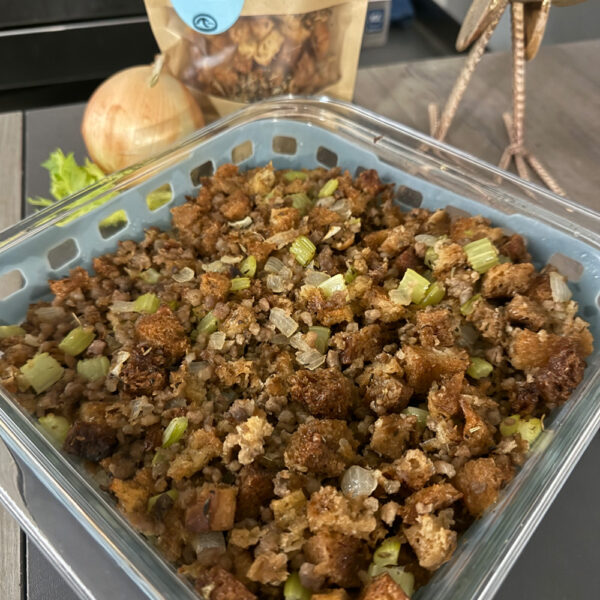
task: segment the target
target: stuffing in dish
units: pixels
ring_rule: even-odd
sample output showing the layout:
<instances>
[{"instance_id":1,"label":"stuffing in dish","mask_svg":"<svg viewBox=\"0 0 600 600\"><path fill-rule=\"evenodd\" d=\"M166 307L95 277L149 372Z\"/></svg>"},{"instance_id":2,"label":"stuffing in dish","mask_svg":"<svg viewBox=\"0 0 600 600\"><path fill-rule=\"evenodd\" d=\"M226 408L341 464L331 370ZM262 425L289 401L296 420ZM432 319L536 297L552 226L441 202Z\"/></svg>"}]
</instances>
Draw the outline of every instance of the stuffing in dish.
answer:
<instances>
[{"instance_id":1,"label":"stuffing in dish","mask_svg":"<svg viewBox=\"0 0 600 600\"><path fill-rule=\"evenodd\" d=\"M149 228L141 242L123 241L116 252L93 259L93 273L77 267L66 279L50 282L53 300L32 305L23 324L0 326L0 374L2 383L69 453L85 460L102 487L112 493L122 513L210 600L269 598L336 600L350 598L403 600L426 582L433 572L452 557L460 534L495 501L543 429L543 416L566 401L581 380L593 341L563 278L551 265L536 271L521 235L509 235L480 216L453 218L444 210L403 212L394 203L395 196L418 192L382 183L373 169L353 177L339 170L276 171L270 165L241 173L234 165L224 165L203 181L198 195L172 210L172 231Z\"/></svg>"}]
</instances>

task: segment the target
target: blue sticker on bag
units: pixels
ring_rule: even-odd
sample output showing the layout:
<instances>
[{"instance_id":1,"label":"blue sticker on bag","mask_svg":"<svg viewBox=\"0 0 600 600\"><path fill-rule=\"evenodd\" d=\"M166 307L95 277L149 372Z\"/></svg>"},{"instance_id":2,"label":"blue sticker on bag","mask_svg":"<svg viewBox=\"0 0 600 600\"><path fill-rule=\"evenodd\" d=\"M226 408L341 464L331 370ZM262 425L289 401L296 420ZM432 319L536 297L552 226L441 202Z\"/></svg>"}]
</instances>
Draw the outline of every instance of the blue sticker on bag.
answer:
<instances>
[{"instance_id":1,"label":"blue sticker on bag","mask_svg":"<svg viewBox=\"0 0 600 600\"><path fill-rule=\"evenodd\" d=\"M206 34L213 35L222 33L230 28L239 18L245 0L171 0L173 7L179 16L188 26L202 34Z\"/></svg>"}]
</instances>

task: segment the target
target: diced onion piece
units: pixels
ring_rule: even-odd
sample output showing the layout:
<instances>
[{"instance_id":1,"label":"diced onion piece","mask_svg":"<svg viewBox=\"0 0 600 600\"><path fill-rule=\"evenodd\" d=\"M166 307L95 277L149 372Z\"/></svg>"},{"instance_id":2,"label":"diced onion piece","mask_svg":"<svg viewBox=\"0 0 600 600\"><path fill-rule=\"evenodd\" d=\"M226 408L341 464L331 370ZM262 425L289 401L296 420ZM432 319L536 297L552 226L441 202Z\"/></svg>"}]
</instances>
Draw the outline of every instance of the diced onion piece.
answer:
<instances>
[{"instance_id":1,"label":"diced onion piece","mask_svg":"<svg viewBox=\"0 0 600 600\"><path fill-rule=\"evenodd\" d=\"M49 413L44 416L39 418L39 423L43 428L58 444L62 445L66 438L70 427L70 423L65 417L51 413Z\"/></svg>"},{"instance_id":2,"label":"diced onion piece","mask_svg":"<svg viewBox=\"0 0 600 600\"><path fill-rule=\"evenodd\" d=\"M169 423L163 432L162 445L163 448L167 448L180 440L187 429L188 425L188 417L174 417Z\"/></svg>"},{"instance_id":3,"label":"diced onion piece","mask_svg":"<svg viewBox=\"0 0 600 600\"><path fill-rule=\"evenodd\" d=\"M332 225L324 236L321 241L325 241L330 238L336 235L342 229L341 226L337 225Z\"/></svg>"},{"instance_id":4,"label":"diced onion piece","mask_svg":"<svg viewBox=\"0 0 600 600\"><path fill-rule=\"evenodd\" d=\"M216 330L218 326L218 322L216 318L211 311L201 319L198 325L197 331L199 334L203 334L208 335L212 333Z\"/></svg>"},{"instance_id":5,"label":"diced onion piece","mask_svg":"<svg viewBox=\"0 0 600 600\"><path fill-rule=\"evenodd\" d=\"M399 284L398 288L389 292L390 299L397 304L406 305L412 303L418 303L422 302L431 283L424 277L420 275L412 269L408 268Z\"/></svg>"},{"instance_id":6,"label":"diced onion piece","mask_svg":"<svg viewBox=\"0 0 600 600\"><path fill-rule=\"evenodd\" d=\"M310 600L311 596L311 592L301 584L299 573L295 572L290 574L285 583L283 591L284 595L284 600Z\"/></svg>"},{"instance_id":7,"label":"diced onion piece","mask_svg":"<svg viewBox=\"0 0 600 600\"><path fill-rule=\"evenodd\" d=\"M264 266L264 270L269 273L277 274L285 267L284 263L279 259L271 255L267 260Z\"/></svg>"},{"instance_id":8,"label":"diced onion piece","mask_svg":"<svg viewBox=\"0 0 600 600\"><path fill-rule=\"evenodd\" d=\"M471 357L469 366L466 371L468 375L475 379L483 378L488 376L492 373L493 369L493 365L486 360L482 358L478 357Z\"/></svg>"},{"instance_id":9,"label":"diced onion piece","mask_svg":"<svg viewBox=\"0 0 600 600\"><path fill-rule=\"evenodd\" d=\"M0 339L17 336L22 336L26 334L25 330L21 327L17 325L6 325L4 326L0 326Z\"/></svg>"},{"instance_id":10,"label":"diced onion piece","mask_svg":"<svg viewBox=\"0 0 600 600\"><path fill-rule=\"evenodd\" d=\"M252 224L253 220L250 216L246 216L246 217L240 220L228 223L230 227L237 229L240 229L248 227Z\"/></svg>"},{"instance_id":11,"label":"diced onion piece","mask_svg":"<svg viewBox=\"0 0 600 600\"><path fill-rule=\"evenodd\" d=\"M282 308L275 307L270 310L269 320L280 332L288 338L294 334L298 328L298 323L286 313Z\"/></svg>"},{"instance_id":12,"label":"diced onion piece","mask_svg":"<svg viewBox=\"0 0 600 600\"><path fill-rule=\"evenodd\" d=\"M426 234L419 234L414 237L415 242L421 243L424 244L429 247L433 246L436 242L438 238L432 235Z\"/></svg>"},{"instance_id":13,"label":"diced onion piece","mask_svg":"<svg viewBox=\"0 0 600 600\"><path fill-rule=\"evenodd\" d=\"M292 207L296 209L303 216L307 214L311 210L313 206L313 202L306 193L302 192L298 193L292 194L288 197L292 199Z\"/></svg>"},{"instance_id":14,"label":"diced onion piece","mask_svg":"<svg viewBox=\"0 0 600 600\"><path fill-rule=\"evenodd\" d=\"M89 327L78 327L74 329L60 342L59 347L63 352L72 356L75 356L86 350L93 340L95 335L93 328Z\"/></svg>"},{"instance_id":15,"label":"diced onion piece","mask_svg":"<svg viewBox=\"0 0 600 600\"><path fill-rule=\"evenodd\" d=\"M148 269L140 273L140 278L147 283L154 284L159 281L161 276L160 273L153 268Z\"/></svg>"},{"instance_id":16,"label":"diced onion piece","mask_svg":"<svg viewBox=\"0 0 600 600\"><path fill-rule=\"evenodd\" d=\"M349 284L353 282L356 278L358 274L357 273L352 267L349 267L344 275L344 279L347 284Z\"/></svg>"},{"instance_id":17,"label":"diced onion piece","mask_svg":"<svg viewBox=\"0 0 600 600\"><path fill-rule=\"evenodd\" d=\"M311 326L308 331L316 334L315 347L321 354L326 354L331 331L330 328L320 326Z\"/></svg>"},{"instance_id":18,"label":"diced onion piece","mask_svg":"<svg viewBox=\"0 0 600 600\"><path fill-rule=\"evenodd\" d=\"M436 281L431 284L428 288L424 298L419 305L423 307L436 305L440 303L443 299L445 295L445 289L440 283Z\"/></svg>"},{"instance_id":19,"label":"diced onion piece","mask_svg":"<svg viewBox=\"0 0 600 600\"><path fill-rule=\"evenodd\" d=\"M323 282L328 280L330 276L326 273L320 272L313 269L308 269L305 276L304 280L307 285L314 286L318 286Z\"/></svg>"},{"instance_id":20,"label":"diced onion piece","mask_svg":"<svg viewBox=\"0 0 600 600\"><path fill-rule=\"evenodd\" d=\"M308 344L304 336L301 332L297 332L289 338L289 343L292 347L296 349L304 352L314 350L314 348Z\"/></svg>"},{"instance_id":21,"label":"diced onion piece","mask_svg":"<svg viewBox=\"0 0 600 600\"><path fill-rule=\"evenodd\" d=\"M239 268L242 275L246 277L252 278L256 275L257 263L255 256L251 255L243 260Z\"/></svg>"},{"instance_id":22,"label":"diced onion piece","mask_svg":"<svg viewBox=\"0 0 600 600\"><path fill-rule=\"evenodd\" d=\"M517 433L519 433L522 439L526 440L531 446L538 437L542 431L542 421L538 418L532 418L525 420L519 420L517 427Z\"/></svg>"},{"instance_id":23,"label":"diced onion piece","mask_svg":"<svg viewBox=\"0 0 600 600\"><path fill-rule=\"evenodd\" d=\"M438 254L434 251L433 247L429 247L426 252L424 257L424 261L425 265L431 269L433 269L436 262L438 258Z\"/></svg>"},{"instance_id":24,"label":"diced onion piece","mask_svg":"<svg viewBox=\"0 0 600 600\"><path fill-rule=\"evenodd\" d=\"M225 333L219 331L215 331L210 335L208 343L208 349L220 350L224 347L225 339L226 338Z\"/></svg>"},{"instance_id":25,"label":"diced onion piece","mask_svg":"<svg viewBox=\"0 0 600 600\"><path fill-rule=\"evenodd\" d=\"M351 497L362 496L368 496L376 489L378 482L378 477L373 471L364 468L357 465L353 465L346 470L343 475L340 486L344 494Z\"/></svg>"},{"instance_id":26,"label":"diced onion piece","mask_svg":"<svg viewBox=\"0 0 600 600\"><path fill-rule=\"evenodd\" d=\"M285 291L285 287L284 280L278 275L271 273L267 273L266 284L267 288L275 293L281 293Z\"/></svg>"},{"instance_id":27,"label":"diced onion piece","mask_svg":"<svg viewBox=\"0 0 600 600\"><path fill-rule=\"evenodd\" d=\"M307 236L299 236L292 244L290 248L290 252L295 258L300 265L305 266L309 264L315 256L316 248L312 241Z\"/></svg>"},{"instance_id":28,"label":"diced onion piece","mask_svg":"<svg viewBox=\"0 0 600 600\"><path fill-rule=\"evenodd\" d=\"M206 264L202 265L202 269L206 272L213 272L224 273L228 272L228 266L220 260L219 260Z\"/></svg>"},{"instance_id":29,"label":"diced onion piece","mask_svg":"<svg viewBox=\"0 0 600 600\"><path fill-rule=\"evenodd\" d=\"M176 273L172 275L172 279L178 283L184 283L190 281L195 277L195 273L192 269L186 266Z\"/></svg>"},{"instance_id":30,"label":"diced onion piece","mask_svg":"<svg viewBox=\"0 0 600 600\"><path fill-rule=\"evenodd\" d=\"M326 299L327 298L331 297L334 293L346 290L346 283L343 274L337 274L318 285L318 287L322 292Z\"/></svg>"},{"instance_id":31,"label":"diced onion piece","mask_svg":"<svg viewBox=\"0 0 600 600\"><path fill-rule=\"evenodd\" d=\"M402 566L379 566L371 563L368 570L368 574L373 579L382 574L387 573L396 584L400 586L408 597L411 597L414 592L414 576L411 572L407 571L406 572Z\"/></svg>"},{"instance_id":32,"label":"diced onion piece","mask_svg":"<svg viewBox=\"0 0 600 600\"><path fill-rule=\"evenodd\" d=\"M65 311L63 307L57 306L43 306L45 307L40 307L34 310L35 315L42 321L45 322L53 323L65 316Z\"/></svg>"},{"instance_id":33,"label":"diced onion piece","mask_svg":"<svg viewBox=\"0 0 600 600\"><path fill-rule=\"evenodd\" d=\"M481 298L481 294L476 294L460 306L460 311L463 316L468 316L472 314L474 310L476 302Z\"/></svg>"},{"instance_id":34,"label":"diced onion piece","mask_svg":"<svg viewBox=\"0 0 600 600\"><path fill-rule=\"evenodd\" d=\"M572 294L564 278L560 273L554 272L550 272L549 277L553 301L558 302L565 302L571 299Z\"/></svg>"},{"instance_id":35,"label":"diced onion piece","mask_svg":"<svg viewBox=\"0 0 600 600\"><path fill-rule=\"evenodd\" d=\"M250 288L251 282L249 277L236 277L231 279L230 286L230 290L236 292L234 291L239 291Z\"/></svg>"},{"instance_id":36,"label":"diced onion piece","mask_svg":"<svg viewBox=\"0 0 600 600\"><path fill-rule=\"evenodd\" d=\"M220 258L221 262L226 264L229 265L234 265L239 263L243 260L243 256L239 255L237 256L225 255Z\"/></svg>"},{"instance_id":37,"label":"diced onion piece","mask_svg":"<svg viewBox=\"0 0 600 600\"><path fill-rule=\"evenodd\" d=\"M504 418L501 422L499 428L502 436L507 437L514 435L518 431L520 420L520 416L517 414Z\"/></svg>"},{"instance_id":38,"label":"diced onion piece","mask_svg":"<svg viewBox=\"0 0 600 600\"><path fill-rule=\"evenodd\" d=\"M308 176L306 172L294 170L291 170L286 172L283 176L286 181L291 182L295 180L306 180Z\"/></svg>"},{"instance_id":39,"label":"diced onion piece","mask_svg":"<svg viewBox=\"0 0 600 600\"><path fill-rule=\"evenodd\" d=\"M130 357L130 353L126 351L119 351L116 355L115 359L115 363L114 367L110 370L110 374L114 376L119 376L123 365Z\"/></svg>"},{"instance_id":40,"label":"diced onion piece","mask_svg":"<svg viewBox=\"0 0 600 600\"><path fill-rule=\"evenodd\" d=\"M110 305L109 310L114 313L135 312L135 303L126 301L115 301Z\"/></svg>"},{"instance_id":41,"label":"diced onion piece","mask_svg":"<svg viewBox=\"0 0 600 600\"><path fill-rule=\"evenodd\" d=\"M165 496L170 498L174 503L178 497L178 493L176 489L172 489L167 491L150 497L148 500L147 508L148 512L152 512L153 509L156 503L161 496Z\"/></svg>"},{"instance_id":42,"label":"diced onion piece","mask_svg":"<svg viewBox=\"0 0 600 600\"><path fill-rule=\"evenodd\" d=\"M373 555L373 564L380 566L394 566L398 564L399 553L401 548L402 543L400 539L394 536L395 537L390 537L384 540L380 546L376 549Z\"/></svg>"},{"instance_id":43,"label":"diced onion piece","mask_svg":"<svg viewBox=\"0 0 600 600\"><path fill-rule=\"evenodd\" d=\"M427 419L430 413L427 410L416 407L409 406L402 411L403 414L415 416L417 417L417 421L420 426L425 427L427 423Z\"/></svg>"},{"instance_id":44,"label":"diced onion piece","mask_svg":"<svg viewBox=\"0 0 600 600\"><path fill-rule=\"evenodd\" d=\"M296 354L296 358L298 362L309 370L313 370L317 368L323 364L326 360L326 356L320 353L318 350L311 348L310 350L298 352Z\"/></svg>"},{"instance_id":45,"label":"diced onion piece","mask_svg":"<svg viewBox=\"0 0 600 600\"><path fill-rule=\"evenodd\" d=\"M136 312L151 314L155 313L158 309L160 305L160 301L156 294L151 293L147 293L140 296L133 302L134 310Z\"/></svg>"},{"instance_id":46,"label":"diced onion piece","mask_svg":"<svg viewBox=\"0 0 600 600\"><path fill-rule=\"evenodd\" d=\"M51 356L46 352L36 355L25 363L19 370L28 384L32 386L37 394L44 392L62 377L64 370L62 366Z\"/></svg>"},{"instance_id":47,"label":"diced onion piece","mask_svg":"<svg viewBox=\"0 0 600 600\"><path fill-rule=\"evenodd\" d=\"M318 197L321 198L332 196L333 193L338 189L339 183L338 179L334 178L327 181L321 188L318 193Z\"/></svg>"},{"instance_id":48,"label":"diced onion piece","mask_svg":"<svg viewBox=\"0 0 600 600\"><path fill-rule=\"evenodd\" d=\"M81 376L89 381L96 381L106 376L109 372L110 362L106 356L102 356L78 361L77 366L77 373Z\"/></svg>"},{"instance_id":49,"label":"diced onion piece","mask_svg":"<svg viewBox=\"0 0 600 600\"><path fill-rule=\"evenodd\" d=\"M464 250L467 256L468 262L474 270L480 273L485 273L492 267L499 264L498 251L491 241L486 237L470 243L464 246Z\"/></svg>"},{"instance_id":50,"label":"diced onion piece","mask_svg":"<svg viewBox=\"0 0 600 600\"><path fill-rule=\"evenodd\" d=\"M292 229L285 231L276 233L267 239L266 242L275 245L278 250L289 244L293 242L298 235L298 230L294 229Z\"/></svg>"}]
</instances>

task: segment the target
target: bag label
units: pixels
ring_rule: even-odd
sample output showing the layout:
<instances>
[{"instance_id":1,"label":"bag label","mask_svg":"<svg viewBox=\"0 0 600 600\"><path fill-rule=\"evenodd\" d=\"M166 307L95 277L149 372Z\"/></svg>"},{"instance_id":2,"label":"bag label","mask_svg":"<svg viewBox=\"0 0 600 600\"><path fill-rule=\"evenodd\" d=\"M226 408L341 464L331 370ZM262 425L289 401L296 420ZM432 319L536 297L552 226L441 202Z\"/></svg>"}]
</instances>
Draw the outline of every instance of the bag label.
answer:
<instances>
[{"instance_id":1,"label":"bag label","mask_svg":"<svg viewBox=\"0 0 600 600\"><path fill-rule=\"evenodd\" d=\"M188 26L202 34L216 35L222 33L230 28L239 18L245 0L171 0L173 7L178 15Z\"/></svg>"}]
</instances>

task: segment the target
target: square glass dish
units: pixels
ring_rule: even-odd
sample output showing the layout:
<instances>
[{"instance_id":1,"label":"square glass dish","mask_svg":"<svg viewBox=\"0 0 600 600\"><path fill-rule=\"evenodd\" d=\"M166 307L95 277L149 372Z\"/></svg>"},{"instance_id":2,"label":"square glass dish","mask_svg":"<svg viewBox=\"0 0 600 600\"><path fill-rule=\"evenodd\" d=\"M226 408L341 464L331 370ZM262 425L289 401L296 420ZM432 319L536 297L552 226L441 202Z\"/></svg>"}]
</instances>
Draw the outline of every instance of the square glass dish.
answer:
<instances>
[{"instance_id":1,"label":"square glass dish","mask_svg":"<svg viewBox=\"0 0 600 600\"><path fill-rule=\"evenodd\" d=\"M330 100L285 97L256 104L200 130L174 148L138 166L113 175L97 185L36 214L0 233L0 322L17 324L24 316L29 303L48 296L47 280L64 276L75 266L91 267L92 257L115 250L118 239L141 239L146 226L169 227L169 208L197 190L199 176L211 174L220 163L233 162L246 169L272 161L276 168L308 168L339 165L353 173L365 168L375 168L383 181L409 186L423 194L414 201L425 208L447 208L457 214L464 211L489 217L495 225L526 235L537 268L549 261L568 277L583 318L590 322L597 347L600 339L600 216L408 128L350 104ZM0 445L0 499L83 598L198 598L194 591L117 512L110 497L101 491L78 463L62 453L4 389L0 387L0 436L11 453ZM587 361L585 378L569 401L545 421L546 429L533 446L528 461L501 495L499 501L462 536L454 556L415 597L421 600L466 600L491 598L600 425L600 353L597 348ZM174 194L170 202L152 211L146 202L147 194L167 184ZM127 224L119 228L105 228L99 223L118 209L126 211Z\"/></svg>"}]
</instances>

